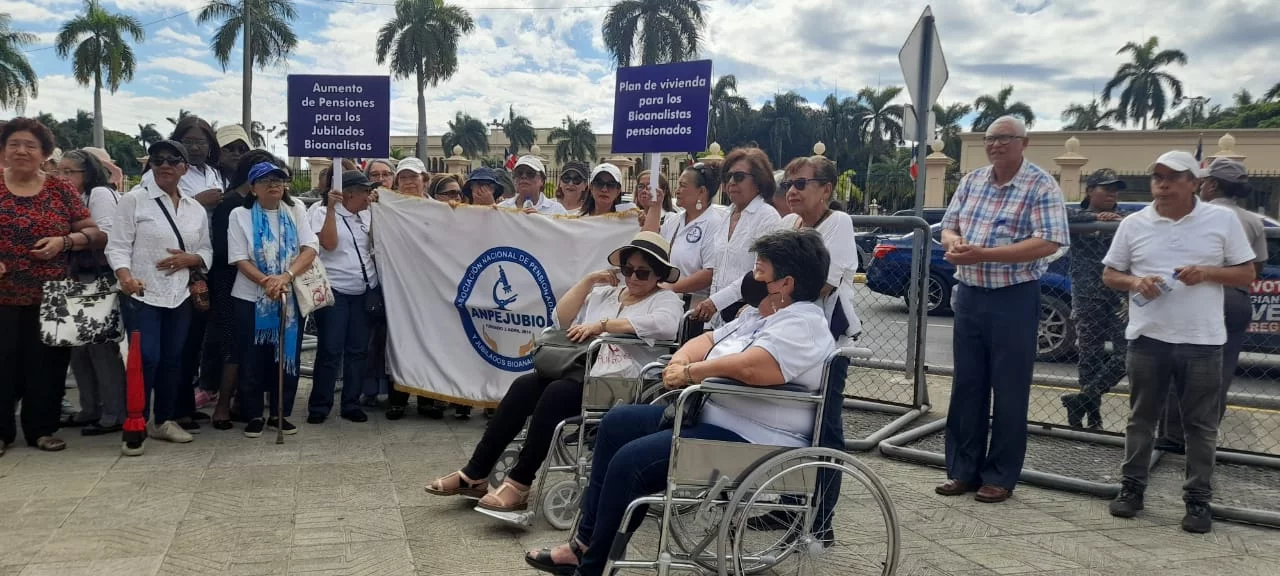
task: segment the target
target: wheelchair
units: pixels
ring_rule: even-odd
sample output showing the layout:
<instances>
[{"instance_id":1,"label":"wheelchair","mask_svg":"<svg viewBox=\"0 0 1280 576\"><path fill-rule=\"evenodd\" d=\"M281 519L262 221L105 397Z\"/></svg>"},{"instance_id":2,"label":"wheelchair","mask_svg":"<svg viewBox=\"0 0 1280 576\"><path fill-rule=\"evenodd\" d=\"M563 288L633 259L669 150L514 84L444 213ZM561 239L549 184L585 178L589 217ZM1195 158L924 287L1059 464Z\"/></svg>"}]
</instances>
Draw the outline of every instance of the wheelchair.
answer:
<instances>
[{"instance_id":1,"label":"wheelchair","mask_svg":"<svg viewBox=\"0 0 1280 576\"><path fill-rule=\"evenodd\" d=\"M660 378L653 378L653 364L646 366L636 378L590 376L592 367L604 345L644 346L644 342L635 336L604 334L591 341L587 351L581 410L579 415L560 422L553 433L550 451L539 472L535 487L531 487L532 501L528 509L520 512L498 512L476 508L478 512L497 519L522 526L531 526L535 516L540 512L549 525L559 530L568 530L573 526L589 475L596 427L607 411L615 406L650 401L661 392ZM497 487L504 481L507 473L515 464L524 440L523 432L500 457L488 479L491 486ZM684 342L687 313L682 318L676 341L658 341L652 347L672 353ZM549 473L566 473L571 476L546 487ZM660 373L661 364L656 364Z\"/></svg>"},{"instance_id":2,"label":"wheelchair","mask_svg":"<svg viewBox=\"0 0 1280 576\"><path fill-rule=\"evenodd\" d=\"M677 404L667 484L662 492L629 503L610 553L605 575L628 569L665 575L673 571L727 575L769 574L836 575L872 574L891 575L897 571L900 550L898 517L887 488L870 468L843 450L839 422L849 358L870 356L870 350L846 348L833 353L825 363L822 389L817 394L789 385L772 388L751 387L718 378L666 394L658 400ZM816 417L810 447L796 448L679 438L686 405L719 395L751 397L814 404ZM628 559L631 537L646 517L657 520L658 539L656 558L649 560ZM836 506L838 497L844 505L839 515Z\"/></svg>"}]
</instances>

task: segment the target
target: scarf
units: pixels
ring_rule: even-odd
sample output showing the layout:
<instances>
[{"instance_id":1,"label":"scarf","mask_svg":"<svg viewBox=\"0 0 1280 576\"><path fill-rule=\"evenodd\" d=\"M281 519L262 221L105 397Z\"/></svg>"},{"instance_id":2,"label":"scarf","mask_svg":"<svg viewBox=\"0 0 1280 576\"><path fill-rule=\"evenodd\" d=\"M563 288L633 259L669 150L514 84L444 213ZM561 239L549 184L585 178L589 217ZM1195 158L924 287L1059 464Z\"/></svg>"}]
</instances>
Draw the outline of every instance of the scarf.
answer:
<instances>
[{"instance_id":1,"label":"scarf","mask_svg":"<svg viewBox=\"0 0 1280 576\"><path fill-rule=\"evenodd\" d=\"M256 201L252 207L253 237L253 259L259 270L270 276L282 274L298 255L300 250L297 229L287 205L281 204L279 208L279 238L273 234L269 214ZM264 292L255 303L255 344L271 343L280 346L279 322L281 310L281 301L269 299ZM295 301L290 298L284 332L285 360L285 372L296 376L298 359L296 354L299 332L298 309Z\"/></svg>"}]
</instances>

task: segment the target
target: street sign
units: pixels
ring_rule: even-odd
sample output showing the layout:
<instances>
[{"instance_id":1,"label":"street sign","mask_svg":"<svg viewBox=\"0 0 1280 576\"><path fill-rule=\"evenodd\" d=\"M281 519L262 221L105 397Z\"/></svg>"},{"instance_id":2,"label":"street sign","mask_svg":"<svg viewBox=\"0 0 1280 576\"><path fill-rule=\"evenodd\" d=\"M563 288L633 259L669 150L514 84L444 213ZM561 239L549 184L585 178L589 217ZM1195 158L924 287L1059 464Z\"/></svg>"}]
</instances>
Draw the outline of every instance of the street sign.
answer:
<instances>
[{"instance_id":1,"label":"street sign","mask_svg":"<svg viewBox=\"0 0 1280 576\"><path fill-rule=\"evenodd\" d=\"M939 37L936 31L931 8L927 6L899 53L899 60L912 103L927 110L934 105L949 76ZM921 81L927 76L928 83L922 94Z\"/></svg>"},{"instance_id":2,"label":"street sign","mask_svg":"<svg viewBox=\"0 0 1280 576\"><path fill-rule=\"evenodd\" d=\"M918 113L912 104L904 105L903 124L904 129L903 132L904 139L911 140L918 138L918 123L917 119ZM935 112L931 109L927 112L928 118L925 134L928 139L922 143L929 144L937 135L936 118Z\"/></svg>"},{"instance_id":3,"label":"street sign","mask_svg":"<svg viewBox=\"0 0 1280 576\"><path fill-rule=\"evenodd\" d=\"M711 85L712 62L707 60L647 66L618 68L616 76L612 153L627 154L701 151L707 146L708 116Z\"/></svg>"},{"instance_id":4,"label":"street sign","mask_svg":"<svg viewBox=\"0 0 1280 576\"><path fill-rule=\"evenodd\" d=\"M288 75L287 80L287 93L289 130L288 147L289 155L297 157L360 158L386 158L389 152L390 94L390 81L388 76L308 75Z\"/></svg>"}]
</instances>

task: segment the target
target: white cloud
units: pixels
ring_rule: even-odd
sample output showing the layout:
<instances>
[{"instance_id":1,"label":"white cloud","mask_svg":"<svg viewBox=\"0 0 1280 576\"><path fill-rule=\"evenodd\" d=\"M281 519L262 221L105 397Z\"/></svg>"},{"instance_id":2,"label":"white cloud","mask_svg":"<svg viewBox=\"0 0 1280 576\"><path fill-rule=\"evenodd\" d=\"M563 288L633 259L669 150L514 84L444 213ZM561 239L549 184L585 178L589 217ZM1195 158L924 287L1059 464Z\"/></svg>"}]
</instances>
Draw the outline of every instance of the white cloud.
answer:
<instances>
[{"instance_id":1,"label":"white cloud","mask_svg":"<svg viewBox=\"0 0 1280 576\"><path fill-rule=\"evenodd\" d=\"M194 60L190 58L175 56L162 56L142 62L139 67L142 70L160 70L190 76L209 78L217 78L223 75L221 71L206 63Z\"/></svg>"},{"instance_id":2,"label":"white cloud","mask_svg":"<svg viewBox=\"0 0 1280 576\"><path fill-rule=\"evenodd\" d=\"M29 22L44 23L58 20L58 17L52 12L40 4L23 0L7 0L4 4L3 10L11 16L14 22Z\"/></svg>"},{"instance_id":3,"label":"white cloud","mask_svg":"<svg viewBox=\"0 0 1280 576\"><path fill-rule=\"evenodd\" d=\"M203 48L207 49L207 44L200 36L195 34L178 32L171 27L166 26L153 33L154 37L169 43L175 43L196 48Z\"/></svg>"}]
</instances>

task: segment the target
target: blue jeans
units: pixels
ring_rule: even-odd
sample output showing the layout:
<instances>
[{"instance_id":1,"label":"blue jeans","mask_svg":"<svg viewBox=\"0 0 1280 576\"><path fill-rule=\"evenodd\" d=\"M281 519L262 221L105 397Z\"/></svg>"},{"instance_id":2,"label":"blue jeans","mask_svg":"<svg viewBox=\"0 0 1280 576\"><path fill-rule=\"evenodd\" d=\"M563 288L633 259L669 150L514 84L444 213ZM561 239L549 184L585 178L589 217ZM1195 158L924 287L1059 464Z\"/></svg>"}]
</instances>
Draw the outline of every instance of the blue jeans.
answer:
<instances>
[{"instance_id":1,"label":"blue jeans","mask_svg":"<svg viewBox=\"0 0 1280 576\"><path fill-rule=\"evenodd\" d=\"M577 539L589 546L579 568L581 576L597 576L602 574L615 536L619 530L626 508L634 499L661 491L665 487L672 443L672 429L658 429L664 407L647 405L626 405L611 409L601 421L595 446L589 485L583 497ZM681 429L682 437L744 443L744 438L733 432L710 424L698 424ZM637 511L638 518L643 518L643 511Z\"/></svg>"},{"instance_id":2,"label":"blue jeans","mask_svg":"<svg viewBox=\"0 0 1280 576\"><path fill-rule=\"evenodd\" d=\"M247 421L263 418L264 392L270 395L270 418L279 415L277 346L273 343L255 344L255 303L236 298L234 303L236 339L244 348L240 359L238 381L238 394L241 415ZM297 392L298 374L290 374L284 371L284 417L290 417ZM300 354L302 336L300 332L296 348L290 352L296 360ZM290 300L290 305L296 306L295 300Z\"/></svg>"},{"instance_id":3,"label":"blue jeans","mask_svg":"<svg viewBox=\"0 0 1280 576\"><path fill-rule=\"evenodd\" d=\"M958 284L955 288L953 342L955 373L946 426L946 461L948 477L970 486L991 485L1011 490L1015 488L1025 459L1029 394L1037 347L1040 300L1039 281L1033 281L997 289L987 289Z\"/></svg>"},{"instance_id":4,"label":"blue jeans","mask_svg":"<svg viewBox=\"0 0 1280 576\"><path fill-rule=\"evenodd\" d=\"M360 408L360 393L366 366L369 335L368 316L364 310L365 295L347 295L335 291L335 305L314 312L318 331L318 342L314 367L313 388L308 401L308 413L327 416L331 412L334 401L334 390L340 364L342 366L343 384L340 412L344 414Z\"/></svg>"},{"instance_id":5,"label":"blue jeans","mask_svg":"<svg viewBox=\"0 0 1280 576\"><path fill-rule=\"evenodd\" d=\"M188 414L177 414L182 375L183 352L191 325L191 306L189 300L172 309L153 306L129 297L125 297L125 319L129 332L136 331L141 332L141 350L147 402L144 412L144 418L149 418L157 425Z\"/></svg>"}]
</instances>

